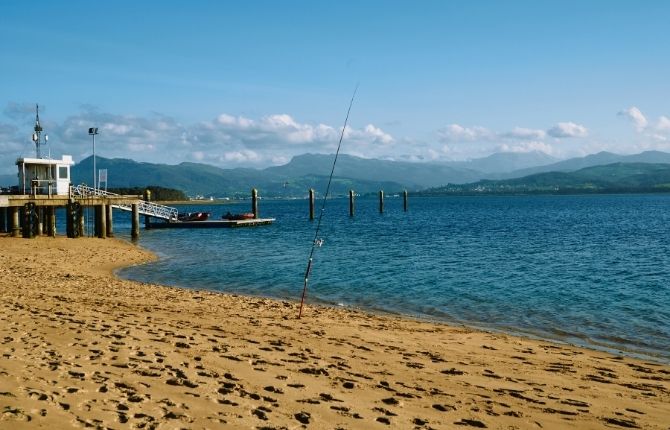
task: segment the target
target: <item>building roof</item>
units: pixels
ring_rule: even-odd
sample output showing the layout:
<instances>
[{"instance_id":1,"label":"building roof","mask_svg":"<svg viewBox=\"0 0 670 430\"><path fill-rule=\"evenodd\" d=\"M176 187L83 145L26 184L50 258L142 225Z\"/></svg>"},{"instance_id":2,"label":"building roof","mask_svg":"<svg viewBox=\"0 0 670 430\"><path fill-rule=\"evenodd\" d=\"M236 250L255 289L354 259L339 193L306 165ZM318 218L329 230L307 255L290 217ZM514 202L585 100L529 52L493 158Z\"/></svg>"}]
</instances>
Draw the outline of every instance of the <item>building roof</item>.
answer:
<instances>
[{"instance_id":1,"label":"building roof","mask_svg":"<svg viewBox=\"0 0 670 430\"><path fill-rule=\"evenodd\" d=\"M28 164L51 165L66 165L73 166L75 163L70 155L63 155L61 159L55 159L27 158L29 157L22 158L18 158L16 162L17 165L22 164Z\"/></svg>"}]
</instances>

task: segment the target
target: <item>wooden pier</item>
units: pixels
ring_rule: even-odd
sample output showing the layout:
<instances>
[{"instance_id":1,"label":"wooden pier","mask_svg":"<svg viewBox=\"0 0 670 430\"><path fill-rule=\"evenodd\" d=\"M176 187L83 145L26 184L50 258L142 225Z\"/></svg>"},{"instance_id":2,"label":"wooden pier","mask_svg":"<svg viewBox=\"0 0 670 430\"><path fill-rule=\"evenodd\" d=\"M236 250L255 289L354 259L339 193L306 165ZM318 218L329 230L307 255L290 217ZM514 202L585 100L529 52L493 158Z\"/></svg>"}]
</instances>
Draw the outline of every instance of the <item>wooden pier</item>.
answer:
<instances>
[{"instance_id":1,"label":"wooden pier","mask_svg":"<svg viewBox=\"0 0 670 430\"><path fill-rule=\"evenodd\" d=\"M258 212L257 190L252 190L252 208L255 218L236 220L221 219L201 221L179 221L177 209L150 202L150 195L147 190L144 196L118 195L81 185L70 187L69 195L42 195L38 194L18 195L0 195L0 232L10 233L14 237L30 238L41 235L56 236L56 208L64 208L66 213L66 233L69 239L86 236L84 213L84 208L94 208L94 228L88 233L100 238L113 237L113 208L131 212L131 237L135 239L139 238L140 222L140 215L145 216L145 229L156 229L179 228L183 229L202 228L231 228L250 227L273 224L275 218L260 218Z\"/></svg>"},{"instance_id":2,"label":"wooden pier","mask_svg":"<svg viewBox=\"0 0 670 430\"><path fill-rule=\"evenodd\" d=\"M64 208L66 212L66 233L68 237L73 238L85 236L84 209L90 207L94 208L95 219L94 228L95 236L102 238L113 236L112 218L111 213L113 207L127 206L135 214L139 212L138 207L142 201L141 196L95 196L79 197L64 195L0 195L0 219L4 222L0 223L0 232L6 232L15 237L31 238L40 235L56 236L56 208ZM135 239L139 236L139 226L133 222L132 234Z\"/></svg>"}]
</instances>

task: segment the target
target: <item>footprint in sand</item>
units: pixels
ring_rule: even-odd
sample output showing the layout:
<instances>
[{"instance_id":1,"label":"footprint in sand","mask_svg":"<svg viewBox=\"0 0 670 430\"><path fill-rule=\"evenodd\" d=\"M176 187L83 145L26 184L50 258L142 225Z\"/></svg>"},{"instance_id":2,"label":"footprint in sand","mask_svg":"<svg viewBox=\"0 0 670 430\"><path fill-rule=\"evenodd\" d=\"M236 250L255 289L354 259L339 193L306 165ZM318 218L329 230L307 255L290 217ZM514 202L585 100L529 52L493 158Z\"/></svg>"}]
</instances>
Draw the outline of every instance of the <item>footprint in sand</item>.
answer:
<instances>
[{"instance_id":1,"label":"footprint in sand","mask_svg":"<svg viewBox=\"0 0 670 430\"><path fill-rule=\"evenodd\" d=\"M456 422L454 422L455 425L468 426L479 428L487 428L486 424L480 421L472 419L461 419L460 421Z\"/></svg>"}]
</instances>

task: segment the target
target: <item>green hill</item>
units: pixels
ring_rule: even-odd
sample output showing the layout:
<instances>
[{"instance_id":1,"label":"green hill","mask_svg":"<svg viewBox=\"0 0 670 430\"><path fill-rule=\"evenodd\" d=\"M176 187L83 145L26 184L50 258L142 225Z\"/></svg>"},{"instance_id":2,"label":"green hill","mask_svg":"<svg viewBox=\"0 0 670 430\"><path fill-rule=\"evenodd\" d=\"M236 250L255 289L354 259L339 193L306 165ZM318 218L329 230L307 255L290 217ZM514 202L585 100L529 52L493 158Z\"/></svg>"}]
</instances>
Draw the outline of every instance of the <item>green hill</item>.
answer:
<instances>
[{"instance_id":1,"label":"green hill","mask_svg":"<svg viewBox=\"0 0 670 430\"><path fill-rule=\"evenodd\" d=\"M487 179L501 179L518 178L527 176L538 173L557 172L570 172L590 167L606 165L617 163L670 163L670 154L659 151L646 151L638 154L626 155L621 155L603 151L598 153L589 155L582 157L573 158L561 161L555 163L522 169L503 174L495 174Z\"/></svg>"},{"instance_id":2,"label":"green hill","mask_svg":"<svg viewBox=\"0 0 670 430\"><path fill-rule=\"evenodd\" d=\"M468 184L450 184L443 187L434 188L418 193L424 195L463 194L500 194L543 193L557 194L566 193L603 193L626 192L661 192L670 191L670 164L650 163L614 163L612 164L589 167L572 172L551 172L535 174L519 178L503 180L484 180Z\"/></svg>"}]
</instances>

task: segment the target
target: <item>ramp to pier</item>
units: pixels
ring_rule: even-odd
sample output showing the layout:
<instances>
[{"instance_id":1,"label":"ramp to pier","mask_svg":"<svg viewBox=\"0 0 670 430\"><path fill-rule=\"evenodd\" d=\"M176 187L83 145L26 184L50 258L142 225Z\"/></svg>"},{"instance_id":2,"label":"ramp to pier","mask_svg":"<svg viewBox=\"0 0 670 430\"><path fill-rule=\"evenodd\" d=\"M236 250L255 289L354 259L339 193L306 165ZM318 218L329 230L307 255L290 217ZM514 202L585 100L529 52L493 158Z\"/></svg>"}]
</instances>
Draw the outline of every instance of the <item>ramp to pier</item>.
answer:
<instances>
[{"instance_id":1,"label":"ramp to pier","mask_svg":"<svg viewBox=\"0 0 670 430\"><path fill-rule=\"evenodd\" d=\"M138 210L139 214L152 217L166 220L170 222L178 220L178 211L176 208L145 201L139 199L138 204ZM83 185L70 186L70 195L76 197L82 198L99 197L110 197L113 202L113 197L121 197L120 195L103 190ZM132 205L128 204L111 203L113 207L126 211L132 211Z\"/></svg>"}]
</instances>

